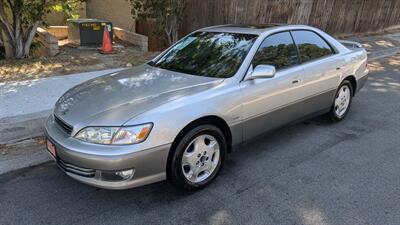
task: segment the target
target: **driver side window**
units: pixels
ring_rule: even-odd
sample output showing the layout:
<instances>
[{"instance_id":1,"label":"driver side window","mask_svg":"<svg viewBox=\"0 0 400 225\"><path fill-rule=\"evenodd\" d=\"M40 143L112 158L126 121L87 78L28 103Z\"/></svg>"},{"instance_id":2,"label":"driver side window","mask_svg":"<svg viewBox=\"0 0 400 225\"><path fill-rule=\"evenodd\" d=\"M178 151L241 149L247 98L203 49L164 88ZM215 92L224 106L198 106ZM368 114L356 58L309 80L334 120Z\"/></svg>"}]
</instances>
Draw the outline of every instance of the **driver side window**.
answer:
<instances>
[{"instance_id":1,"label":"driver side window","mask_svg":"<svg viewBox=\"0 0 400 225\"><path fill-rule=\"evenodd\" d=\"M270 65L275 66L276 70L283 69L295 65L299 64L299 60L296 47L291 36L289 32L282 32L280 33L274 34L266 38L262 43L256 53L253 59L252 64L254 69L258 65Z\"/></svg>"}]
</instances>

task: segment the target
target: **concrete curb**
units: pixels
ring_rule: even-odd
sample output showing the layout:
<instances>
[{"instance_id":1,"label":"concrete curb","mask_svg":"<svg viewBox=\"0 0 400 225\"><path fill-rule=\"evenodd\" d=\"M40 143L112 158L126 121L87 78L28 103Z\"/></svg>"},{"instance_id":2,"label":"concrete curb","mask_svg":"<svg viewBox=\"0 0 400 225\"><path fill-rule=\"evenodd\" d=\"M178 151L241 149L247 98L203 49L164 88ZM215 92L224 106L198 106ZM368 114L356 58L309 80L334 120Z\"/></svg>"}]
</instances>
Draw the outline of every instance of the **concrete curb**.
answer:
<instances>
[{"instance_id":1,"label":"concrete curb","mask_svg":"<svg viewBox=\"0 0 400 225\"><path fill-rule=\"evenodd\" d=\"M41 112L24 115L17 116L13 117L2 118L0 121L0 144L8 144L26 139L31 138L37 137L43 135L43 126L45 121L49 114L50 114L51 110L47 110Z\"/></svg>"},{"instance_id":2,"label":"concrete curb","mask_svg":"<svg viewBox=\"0 0 400 225\"><path fill-rule=\"evenodd\" d=\"M39 165L48 162L52 160L52 159L45 149L45 145L40 145L31 140L29 141L24 141L17 144L13 146L13 148L10 153L5 154L0 157L0 175L1 175L21 169Z\"/></svg>"}]
</instances>

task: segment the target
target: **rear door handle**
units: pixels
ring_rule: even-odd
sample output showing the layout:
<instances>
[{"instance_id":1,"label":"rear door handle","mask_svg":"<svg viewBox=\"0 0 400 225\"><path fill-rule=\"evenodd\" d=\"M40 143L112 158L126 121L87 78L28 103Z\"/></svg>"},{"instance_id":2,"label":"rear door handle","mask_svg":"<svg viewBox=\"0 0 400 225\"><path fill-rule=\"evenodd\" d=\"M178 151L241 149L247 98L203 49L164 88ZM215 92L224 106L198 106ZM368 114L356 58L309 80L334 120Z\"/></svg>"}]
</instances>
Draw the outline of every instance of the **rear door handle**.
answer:
<instances>
[{"instance_id":1,"label":"rear door handle","mask_svg":"<svg viewBox=\"0 0 400 225\"><path fill-rule=\"evenodd\" d=\"M294 80L293 79L292 84L296 84L299 83L299 80Z\"/></svg>"},{"instance_id":2,"label":"rear door handle","mask_svg":"<svg viewBox=\"0 0 400 225\"><path fill-rule=\"evenodd\" d=\"M341 68L342 67L337 67L336 70L340 70Z\"/></svg>"}]
</instances>

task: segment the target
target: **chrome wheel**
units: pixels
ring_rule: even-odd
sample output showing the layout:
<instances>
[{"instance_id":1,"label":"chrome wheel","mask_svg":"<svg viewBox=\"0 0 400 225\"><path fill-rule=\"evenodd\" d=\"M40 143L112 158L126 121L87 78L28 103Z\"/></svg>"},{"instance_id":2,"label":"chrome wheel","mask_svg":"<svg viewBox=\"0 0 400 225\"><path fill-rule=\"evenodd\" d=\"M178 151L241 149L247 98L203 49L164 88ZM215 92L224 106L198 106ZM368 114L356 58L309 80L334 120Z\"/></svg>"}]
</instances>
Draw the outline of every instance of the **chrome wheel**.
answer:
<instances>
[{"instance_id":1,"label":"chrome wheel","mask_svg":"<svg viewBox=\"0 0 400 225\"><path fill-rule=\"evenodd\" d=\"M343 85L338 92L338 93L335 100L334 106L334 110L336 114L339 118L345 115L345 113L346 113L350 103L351 93L351 92L348 86L347 85Z\"/></svg>"},{"instance_id":2,"label":"chrome wheel","mask_svg":"<svg viewBox=\"0 0 400 225\"><path fill-rule=\"evenodd\" d=\"M182 171L186 179L193 183L198 183L203 181L207 179L214 171L218 165L220 158L220 147L218 142L213 136L204 134L199 136L192 140L186 148L183 154L181 163Z\"/></svg>"}]
</instances>

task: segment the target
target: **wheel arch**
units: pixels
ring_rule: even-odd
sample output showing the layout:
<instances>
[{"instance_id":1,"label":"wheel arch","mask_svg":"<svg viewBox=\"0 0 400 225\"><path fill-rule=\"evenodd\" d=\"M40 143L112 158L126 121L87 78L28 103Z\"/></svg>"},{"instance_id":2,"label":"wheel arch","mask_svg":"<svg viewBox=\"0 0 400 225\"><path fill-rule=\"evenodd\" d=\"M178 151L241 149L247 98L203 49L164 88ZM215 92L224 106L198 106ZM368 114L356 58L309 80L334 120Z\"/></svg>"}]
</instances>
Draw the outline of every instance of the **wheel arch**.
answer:
<instances>
[{"instance_id":1,"label":"wheel arch","mask_svg":"<svg viewBox=\"0 0 400 225\"><path fill-rule=\"evenodd\" d=\"M227 151L231 153L232 143L232 135L230 127L228 125L225 120L218 116L212 115L208 116L205 116L192 121L183 128L177 135L172 143L170 150L168 154L167 166L166 170L168 179L170 176L170 167L173 155L175 151L176 147L185 134L195 127L202 125L208 124L209 125L213 125L217 127L221 130L225 137L227 142Z\"/></svg>"},{"instance_id":2,"label":"wheel arch","mask_svg":"<svg viewBox=\"0 0 400 225\"><path fill-rule=\"evenodd\" d=\"M355 77L356 76L350 75L346 76L343 80L347 80L351 83L353 90L353 95L354 97L357 91L357 81Z\"/></svg>"}]
</instances>

